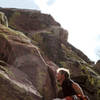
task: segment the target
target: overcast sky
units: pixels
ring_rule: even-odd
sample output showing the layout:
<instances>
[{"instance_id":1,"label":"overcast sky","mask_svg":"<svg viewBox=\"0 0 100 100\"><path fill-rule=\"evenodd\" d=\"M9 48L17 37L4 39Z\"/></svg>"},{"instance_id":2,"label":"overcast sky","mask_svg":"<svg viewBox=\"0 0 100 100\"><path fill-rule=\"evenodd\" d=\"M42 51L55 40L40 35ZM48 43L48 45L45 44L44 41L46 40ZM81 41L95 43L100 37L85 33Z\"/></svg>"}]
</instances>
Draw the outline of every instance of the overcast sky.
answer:
<instances>
[{"instance_id":1,"label":"overcast sky","mask_svg":"<svg viewBox=\"0 0 100 100\"><path fill-rule=\"evenodd\" d=\"M91 60L96 61L100 58L96 55L99 50L100 46L100 0L0 0L0 7L4 7L19 8L36 9L40 9L43 13L47 13L52 15L56 21L57 21L61 24L63 28L67 29L69 33L69 36L68 41L73 45L85 53Z\"/></svg>"}]
</instances>

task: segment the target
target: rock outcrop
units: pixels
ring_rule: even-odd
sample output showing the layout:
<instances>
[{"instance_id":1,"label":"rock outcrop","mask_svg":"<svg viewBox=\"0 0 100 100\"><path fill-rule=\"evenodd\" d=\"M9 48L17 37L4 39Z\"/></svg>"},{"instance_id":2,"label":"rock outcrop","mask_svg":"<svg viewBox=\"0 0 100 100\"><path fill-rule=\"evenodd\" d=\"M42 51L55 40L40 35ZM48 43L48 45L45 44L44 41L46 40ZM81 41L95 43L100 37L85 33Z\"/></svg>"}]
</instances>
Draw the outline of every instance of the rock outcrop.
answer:
<instances>
[{"instance_id":1,"label":"rock outcrop","mask_svg":"<svg viewBox=\"0 0 100 100\"><path fill-rule=\"evenodd\" d=\"M0 24L0 77L0 83L1 83L0 87L0 97L2 97L2 100L8 100L7 98L8 94L12 96L8 99L13 100L13 98L20 100L20 99L25 100L51 100L59 94L59 87L56 87L55 72L58 67L62 67L70 69L71 74L71 78L75 81L81 86L85 93L85 94L89 96L90 100L100 100L100 90L99 92L100 84L100 77L98 73L93 69L93 62L84 54L78 49L73 46L67 41L68 37L68 33L66 29L61 28L60 24L55 21L50 15L43 14L39 11L27 10L16 9L0 8L0 11L4 12L8 19L9 25L9 27L4 27L6 26ZM7 91L9 89L12 91ZM2 90L3 92L2 94L1 92Z\"/></svg>"},{"instance_id":2,"label":"rock outcrop","mask_svg":"<svg viewBox=\"0 0 100 100\"><path fill-rule=\"evenodd\" d=\"M96 70L100 75L100 60L98 60L94 66L94 70Z\"/></svg>"},{"instance_id":3,"label":"rock outcrop","mask_svg":"<svg viewBox=\"0 0 100 100\"><path fill-rule=\"evenodd\" d=\"M35 10L30 10L16 9L15 8L9 9L10 8L6 9L2 9L1 7L0 11L4 12L6 15L8 19L9 23L9 27L13 28L14 29L19 30L25 33L32 33L33 31L42 30L47 28L53 25L58 26L60 26L60 24L55 21L51 16L52 15L42 14L40 13L42 12Z\"/></svg>"},{"instance_id":4,"label":"rock outcrop","mask_svg":"<svg viewBox=\"0 0 100 100\"><path fill-rule=\"evenodd\" d=\"M51 83L50 74L49 76L48 68L44 61L43 61L41 56L40 55L38 48L32 44L31 45L31 40L22 33L13 30L4 26L0 25L0 47L1 45L0 52L0 61L4 61L2 62L7 63L7 67L6 69L5 65L0 68L4 67L5 70L8 70L9 74L11 71L11 75L10 76L7 72L7 78L15 84L19 86L21 86L30 92L31 92L35 95L39 97L38 98L43 96L45 100L46 99L51 100L55 95L55 93L53 89L55 88ZM36 98L30 97L33 98L32 100L42 100L40 99L35 99ZM13 100L13 97L12 99L9 100ZM7 100L9 99L4 99ZM30 100L32 99L27 99ZM9 94L9 91L8 92Z\"/></svg>"},{"instance_id":5,"label":"rock outcrop","mask_svg":"<svg viewBox=\"0 0 100 100\"><path fill-rule=\"evenodd\" d=\"M56 39L57 38L60 38L60 41L66 45L66 43L68 38L68 34L67 30L65 30L59 26L61 25L55 21L52 17L51 15L43 14L39 11L35 10L29 10L19 9L11 8L13 9L9 8L0 8L0 11L4 12L6 15L8 19L9 24L9 28L10 27L16 30L21 31L26 35L31 38L33 38L30 35L34 34L41 31L44 31L55 34ZM92 64L90 63L94 63L90 61L86 55L79 50L72 46L67 43L67 47L68 47L75 51L78 55L79 56L86 61L86 62Z\"/></svg>"},{"instance_id":6,"label":"rock outcrop","mask_svg":"<svg viewBox=\"0 0 100 100\"><path fill-rule=\"evenodd\" d=\"M4 25L8 27L8 22L7 18L3 12L0 12L0 24Z\"/></svg>"}]
</instances>

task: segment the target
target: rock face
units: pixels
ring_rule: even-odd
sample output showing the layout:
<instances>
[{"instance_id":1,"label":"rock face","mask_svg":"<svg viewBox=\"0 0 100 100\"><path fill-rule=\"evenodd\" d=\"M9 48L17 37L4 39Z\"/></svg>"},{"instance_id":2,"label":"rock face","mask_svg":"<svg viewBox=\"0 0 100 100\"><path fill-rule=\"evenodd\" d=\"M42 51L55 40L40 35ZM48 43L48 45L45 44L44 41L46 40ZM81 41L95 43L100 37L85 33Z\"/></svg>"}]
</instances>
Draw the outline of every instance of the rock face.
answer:
<instances>
[{"instance_id":1,"label":"rock face","mask_svg":"<svg viewBox=\"0 0 100 100\"><path fill-rule=\"evenodd\" d=\"M48 70L48 68L45 63L42 59L37 48L37 47L32 44L31 43L29 38L28 38L23 34L19 32L13 30L9 28L5 27L1 25L0 26L0 47L1 45L0 52L0 61L7 63L7 69L5 68L5 64L3 67L2 65L1 68L4 67L5 70L7 70L12 73L10 76L8 72L7 74L8 79L12 81L15 85L21 86L21 88L25 88L27 91L31 92L38 97L37 98L37 99L34 97L29 97L34 99L31 100L40 100L43 95L45 100L45 98L49 100L55 96L55 93L53 93L54 89L53 91L54 86L52 86L50 76ZM13 100L13 98L12 98L8 100ZM24 97L22 97L23 99L24 100ZM3 73L5 72L6 73L4 70ZM7 100L9 99L4 99ZM30 100L32 99L27 99ZM49 91L50 90L52 91Z\"/></svg>"},{"instance_id":2,"label":"rock face","mask_svg":"<svg viewBox=\"0 0 100 100\"><path fill-rule=\"evenodd\" d=\"M0 24L0 47L1 45L0 52L0 88L0 97L2 97L2 100L14 100L12 99L16 98L16 100L51 100L58 95L59 93L58 98L60 94L59 87L56 86L55 73L55 72L58 67L62 67L67 68L70 70L71 74L71 78L75 81L81 86L84 91L85 94L89 96L90 100L100 100L100 90L99 92L100 84L100 77L98 73L97 75L96 69L94 72L93 67L93 62L89 60L89 58L78 49L73 46L67 41L68 37L68 33L66 29L61 28L60 24L55 21L50 15L43 14L39 11L28 10L16 9L8 9L0 8L0 11L4 12L8 19L9 25L9 27ZM8 99L8 94L11 95ZM10 89L10 91L7 90Z\"/></svg>"},{"instance_id":3,"label":"rock face","mask_svg":"<svg viewBox=\"0 0 100 100\"><path fill-rule=\"evenodd\" d=\"M47 28L53 25L55 25L59 26L61 25L57 23L50 15L43 14L42 15L40 11L32 10L28 10L14 9L8 9L10 8L6 9L2 9L1 7L0 11L3 11L6 15L8 19L9 23L9 27L11 27L17 30L23 31L25 33L31 33L33 31L42 30Z\"/></svg>"},{"instance_id":4,"label":"rock face","mask_svg":"<svg viewBox=\"0 0 100 100\"><path fill-rule=\"evenodd\" d=\"M95 65L94 68L100 75L100 60L98 60Z\"/></svg>"},{"instance_id":5,"label":"rock face","mask_svg":"<svg viewBox=\"0 0 100 100\"><path fill-rule=\"evenodd\" d=\"M8 22L7 18L3 12L0 12L0 24L4 25L8 27Z\"/></svg>"},{"instance_id":6,"label":"rock face","mask_svg":"<svg viewBox=\"0 0 100 100\"><path fill-rule=\"evenodd\" d=\"M24 34L31 38L32 38L31 35L41 31L43 32L44 31L55 34L54 36L59 39L60 37L60 41L65 44L66 44L68 37L68 32L60 27L60 24L55 21L51 16L46 14L42 14L40 11L34 10L29 10L19 9L11 8L13 9L8 8L4 9L5 8L0 8L0 11L4 12L6 15L8 19L9 24L9 28L10 27L16 30L24 32ZM78 55L79 56L83 59L88 63L93 63L88 59L89 58L85 55L79 50L72 46L67 44L67 46L75 51Z\"/></svg>"}]
</instances>

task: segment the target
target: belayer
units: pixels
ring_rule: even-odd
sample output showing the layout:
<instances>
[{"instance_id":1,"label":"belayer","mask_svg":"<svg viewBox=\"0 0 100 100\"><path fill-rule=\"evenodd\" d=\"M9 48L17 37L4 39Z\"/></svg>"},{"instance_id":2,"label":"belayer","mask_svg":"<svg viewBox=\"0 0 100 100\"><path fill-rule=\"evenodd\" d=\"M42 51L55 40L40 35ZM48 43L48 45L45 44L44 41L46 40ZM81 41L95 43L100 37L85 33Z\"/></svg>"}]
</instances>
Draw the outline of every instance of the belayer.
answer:
<instances>
[{"instance_id":1,"label":"belayer","mask_svg":"<svg viewBox=\"0 0 100 100\"><path fill-rule=\"evenodd\" d=\"M83 91L79 85L75 82L72 80L71 81L70 74L70 73L68 69L62 68L58 68L57 71L57 77L56 75L57 81L62 88L63 96L65 98L62 99L58 98L52 99L55 100L89 100L87 96L84 95Z\"/></svg>"}]
</instances>

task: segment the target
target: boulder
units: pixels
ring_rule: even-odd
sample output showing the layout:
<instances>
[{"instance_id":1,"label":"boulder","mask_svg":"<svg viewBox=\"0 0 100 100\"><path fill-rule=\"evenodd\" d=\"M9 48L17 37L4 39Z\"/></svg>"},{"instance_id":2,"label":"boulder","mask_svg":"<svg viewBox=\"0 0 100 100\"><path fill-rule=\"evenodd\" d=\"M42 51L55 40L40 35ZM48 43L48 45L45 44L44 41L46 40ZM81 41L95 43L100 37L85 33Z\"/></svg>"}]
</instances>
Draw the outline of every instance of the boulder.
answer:
<instances>
[{"instance_id":1,"label":"boulder","mask_svg":"<svg viewBox=\"0 0 100 100\"><path fill-rule=\"evenodd\" d=\"M2 25L0 25L0 47L1 45L0 52L0 60L3 61L9 65L9 70L14 74L9 76L9 81L16 81L16 83L21 84L22 84L22 87L24 87L28 89L28 87L30 91L38 91L32 94L38 95L39 94L46 100L50 100L55 97L56 93L56 90L53 89L55 88L54 84L50 84L52 83L52 79L50 78L50 74L52 71L52 69L50 73L50 70L47 68L49 68L45 62L44 61L42 57L39 52L38 47L34 46L31 42L31 40L22 33L17 31L15 31ZM31 100L39 100L41 99L36 99L33 97L32 97L33 99ZM13 97L12 99L9 100L13 100ZM18 99L17 96L16 99ZM30 100L32 99L27 99ZM9 94L9 91L8 92ZM13 96L13 93L12 94Z\"/></svg>"},{"instance_id":2,"label":"boulder","mask_svg":"<svg viewBox=\"0 0 100 100\"><path fill-rule=\"evenodd\" d=\"M42 96L40 94L32 84L31 85L29 80L28 82L28 76L24 73L19 70L13 66L9 65L3 61L1 59L0 61L0 99L3 100L14 100L12 99L19 100L42 100Z\"/></svg>"}]
</instances>

